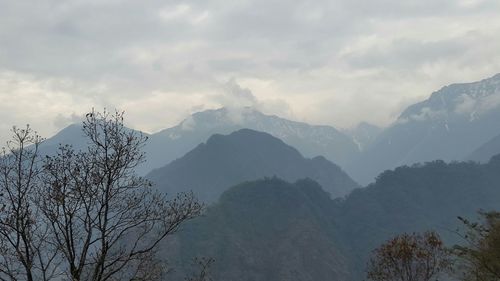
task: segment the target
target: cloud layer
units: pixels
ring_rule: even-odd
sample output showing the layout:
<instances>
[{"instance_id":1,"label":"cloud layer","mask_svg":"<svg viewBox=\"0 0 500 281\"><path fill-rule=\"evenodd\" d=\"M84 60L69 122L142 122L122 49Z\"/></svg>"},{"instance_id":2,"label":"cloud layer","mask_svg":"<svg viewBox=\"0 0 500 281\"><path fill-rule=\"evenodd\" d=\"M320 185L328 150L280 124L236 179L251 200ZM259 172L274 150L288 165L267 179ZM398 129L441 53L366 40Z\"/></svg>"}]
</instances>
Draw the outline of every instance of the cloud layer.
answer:
<instances>
[{"instance_id":1,"label":"cloud layer","mask_svg":"<svg viewBox=\"0 0 500 281\"><path fill-rule=\"evenodd\" d=\"M233 1L211 0L202 1L39 0L35 1L0 1L0 107L2 135L6 135L10 125L29 123L46 135L50 135L92 107L117 107L126 111L130 126L151 132L173 125L194 111L222 106L252 105L266 112L307 122L349 127L363 120L382 125L392 122L406 105L426 97L433 91L449 83L479 80L500 72L500 2L496 0L384 0L372 1L350 0L295 0L287 1L249 0Z\"/></svg>"}]
</instances>

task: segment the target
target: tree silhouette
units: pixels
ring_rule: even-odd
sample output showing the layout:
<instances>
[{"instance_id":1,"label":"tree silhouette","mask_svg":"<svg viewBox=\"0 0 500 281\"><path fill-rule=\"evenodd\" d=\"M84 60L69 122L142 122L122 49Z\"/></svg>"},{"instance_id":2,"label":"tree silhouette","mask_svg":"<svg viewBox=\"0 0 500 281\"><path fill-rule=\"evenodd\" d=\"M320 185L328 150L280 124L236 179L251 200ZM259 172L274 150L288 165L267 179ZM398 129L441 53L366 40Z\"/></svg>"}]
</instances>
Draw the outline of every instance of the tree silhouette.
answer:
<instances>
[{"instance_id":1,"label":"tree silhouette","mask_svg":"<svg viewBox=\"0 0 500 281\"><path fill-rule=\"evenodd\" d=\"M461 274L460 278L464 280L478 281L487 280L500 280L500 212L480 212L482 219L482 223L472 222L464 218L458 217L463 223L466 228L465 234L460 234L466 241L466 245L455 245L454 252L459 258L458 267L457 271Z\"/></svg>"},{"instance_id":2,"label":"tree silhouette","mask_svg":"<svg viewBox=\"0 0 500 281\"><path fill-rule=\"evenodd\" d=\"M108 280L159 280L164 272L164 263L156 259L155 251L162 240L177 230L182 223L200 214L202 207L191 193L182 193L171 199L154 189L149 181L136 175L135 168L144 161L143 147L147 139L142 133L128 129L123 125L123 112L100 112L92 111L86 115L83 125L83 134L87 141L87 147L81 151L75 151L70 145L61 145L55 155L40 157L38 149L42 139L28 127L22 130L14 129L14 138L0 159L0 267L0 280L49 280L58 279L103 281Z\"/></svg>"},{"instance_id":3,"label":"tree silhouette","mask_svg":"<svg viewBox=\"0 0 500 281\"><path fill-rule=\"evenodd\" d=\"M401 234L389 240L374 251L373 255L368 265L367 275L368 279L376 281L428 281L437 276L442 272L450 269L451 265L450 253L444 246L438 234L434 232L426 232L422 234Z\"/></svg>"}]
</instances>

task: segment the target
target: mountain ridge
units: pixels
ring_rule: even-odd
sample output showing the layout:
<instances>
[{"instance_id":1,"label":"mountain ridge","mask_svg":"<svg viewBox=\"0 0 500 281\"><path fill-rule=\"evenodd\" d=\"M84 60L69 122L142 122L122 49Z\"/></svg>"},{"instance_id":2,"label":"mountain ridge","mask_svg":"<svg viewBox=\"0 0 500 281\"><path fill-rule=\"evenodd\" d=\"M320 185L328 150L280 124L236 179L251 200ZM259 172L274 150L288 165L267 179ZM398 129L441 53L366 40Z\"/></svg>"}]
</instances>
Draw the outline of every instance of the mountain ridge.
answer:
<instances>
[{"instance_id":1,"label":"mountain ridge","mask_svg":"<svg viewBox=\"0 0 500 281\"><path fill-rule=\"evenodd\" d=\"M199 145L184 156L159 169L154 170L146 176L158 185L158 189L171 193L192 190L204 201L213 202L229 187L243 181L272 176L277 176L292 181L308 177L321 182L326 190L334 197L344 196L353 189L359 187L341 168L321 156L310 159L303 157L301 153L281 140L266 133L247 129L242 129L227 135L215 134L204 143Z\"/></svg>"},{"instance_id":2,"label":"mountain ridge","mask_svg":"<svg viewBox=\"0 0 500 281\"><path fill-rule=\"evenodd\" d=\"M432 94L428 99L410 106L404 110L396 121L381 133L359 158L345 168L360 182L364 184L371 182L377 174L387 169L392 169L401 165L430 161L440 159L446 161L462 160L471 152L495 136L500 133L500 79L500 74L477 82L456 84L444 87Z\"/></svg>"},{"instance_id":3,"label":"mountain ridge","mask_svg":"<svg viewBox=\"0 0 500 281\"><path fill-rule=\"evenodd\" d=\"M306 123L284 119L275 115L267 115L251 108L233 109L221 108L194 113L176 126L162 130L152 135L151 140L152 144L161 143L165 144L170 143L176 148L169 149L169 153L163 153L162 157L168 160L163 165L179 157L200 143L206 141L212 134L227 134L245 128L268 133L280 139L299 150L303 154L308 157L323 156L337 164L342 165L349 162L359 154L359 149L351 138L333 127L325 125L311 125ZM155 162L160 162L165 160L151 159Z\"/></svg>"},{"instance_id":4,"label":"mountain ridge","mask_svg":"<svg viewBox=\"0 0 500 281\"><path fill-rule=\"evenodd\" d=\"M466 162L446 163L442 161L435 161L424 164L400 167L383 173L369 187L356 189L345 198L332 200L318 184L310 179L289 183L280 179L270 178L241 183L232 187L222 194L220 201L210 206L204 216L191 221L176 237L177 252L169 256L176 266L183 267L186 263L186 257L194 255L210 256L216 259L213 271L214 280L308 280L315 281L332 279L337 280L363 280L365 274L364 269L371 251L385 241L397 234L436 230L441 236L448 247L462 240L453 230L463 226L456 216L475 219L480 208L485 211L498 209L500 200L500 154L485 164Z\"/></svg>"}]
</instances>

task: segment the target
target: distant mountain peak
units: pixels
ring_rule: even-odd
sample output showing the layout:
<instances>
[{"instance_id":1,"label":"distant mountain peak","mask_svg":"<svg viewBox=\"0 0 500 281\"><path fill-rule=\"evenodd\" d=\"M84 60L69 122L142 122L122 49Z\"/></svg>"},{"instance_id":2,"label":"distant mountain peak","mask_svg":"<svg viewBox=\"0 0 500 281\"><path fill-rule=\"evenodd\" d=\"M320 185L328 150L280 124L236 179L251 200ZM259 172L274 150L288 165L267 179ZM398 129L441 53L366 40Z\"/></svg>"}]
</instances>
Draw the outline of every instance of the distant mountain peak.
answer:
<instances>
[{"instance_id":1,"label":"distant mountain peak","mask_svg":"<svg viewBox=\"0 0 500 281\"><path fill-rule=\"evenodd\" d=\"M357 180L365 183L373 178L383 170L393 168L397 166L440 159L446 161L461 160L465 158L473 151L500 133L500 73L492 77L471 83L457 83L444 87L433 93L428 99L410 106L403 112L395 123L381 133L378 138L373 144L355 164L355 168L350 170ZM496 151L488 148L484 157L490 157L490 151Z\"/></svg>"},{"instance_id":2,"label":"distant mountain peak","mask_svg":"<svg viewBox=\"0 0 500 281\"><path fill-rule=\"evenodd\" d=\"M160 189L169 193L192 190L204 201L211 202L217 200L220 194L229 187L244 181L253 180L265 177L277 176L292 181L303 178L309 177L321 183L323 187L335 197L343 196L358 186L351 178L336 165L322 157L317 157L313 159L304 158L295 148L286 144L281 140L269 134L250 129L242 129L226 135L218 134L213 135L204 143L199 145L184 156L159 169L155 170L147 176L157 184Z\"/></svg>"},{"instance_id":3,"label":"distant mountain peak","mask_svg":"<svg viewBox=\"0 0 500 281\"><path fill-rule=\"evenodd\" d=\"M275 115L267 115L252 107L223 107L216 109L210 109L193 113L181 122L178 126L173 127L186 132L201 129L209 130L224 126L239 126L244 127L249 124L256 123L262 123L269 119L276 120L281 120L287 122L296 122L294 121L290 121L279 117ZM171 128L162 131L159 133L166 133L171 131ZM178 137L178 133L173 135L173 138Z\"/></svg>"},{"instance_id":4,"label":"distant mountain peak","mask_svg":"<svg viewBox=\"0 0 500 281\"><path fill-rule=\"evenodd\" d=\"M403 123L411 121L442 121L455 116L462 116L472 122L491 111L500 107L500 74L496 74L495 76L475 82L467 83L457 83L446 86L435 92L426 100L408 107L400 116L396 123Z\"/></svg>"},{"instance_id":5,"label":"distant mountain peak","mask_svg":"<svg viewBox=\"0 0 500 281\"><path fill-rule=\"evenodd\" d=\"M152 136L151 141L157 145L171 143L176 147L169 148L168 155L161 157L153 152L150 154L156 167L156 163L165 164L179 157L200 143L205 141L213 134L226 134L245 128L267 133L294 147L307 157L322 155L331 161L343 166L359 155L360 150L351 137L330 126L310 125L306 123L290 120L274 115L267 115L252 107L224 107L216 109L211 109L193 113L176 126L163 130Z\"/></svg>"},{"instance_id":6,"label":"distant mountain peak","mask_svg":"<svg viewBox=\"0 0 500 281\"><path fill-rule=\"evenodd\" d=\"M297 155L298 158L303 156L294 148L286 144L280 139L273 136L267 133L246 128L242 128L227 135L219 134L214 134L204 143L208 146L218 144L222 142L223 146L229 143L236 144L242 147L249 147L249 148L261 145L271 145L277 149L285 148L292 153Z\"/></svg>"}]
</instances>

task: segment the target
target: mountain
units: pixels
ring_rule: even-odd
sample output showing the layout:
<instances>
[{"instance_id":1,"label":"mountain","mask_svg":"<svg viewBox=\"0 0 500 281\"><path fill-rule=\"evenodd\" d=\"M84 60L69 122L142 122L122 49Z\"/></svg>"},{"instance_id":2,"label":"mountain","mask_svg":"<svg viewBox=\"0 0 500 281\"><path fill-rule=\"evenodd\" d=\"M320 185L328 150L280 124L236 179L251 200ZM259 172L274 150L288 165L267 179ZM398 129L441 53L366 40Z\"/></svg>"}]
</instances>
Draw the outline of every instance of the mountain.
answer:
<instances>
[{"instance_id":1,"label":"mountain","mask_svg":"<svg viewBox=\"0 0 500 281\"><path fill-rule=\"evenodd\" d=\"M334 128L329 126L315 126L304 123L292 121L275 116L267 115L250 108L234 110L226 108L216 109L195 113L176 126L159 132L151 136L150 143L146 149L152 167L160 167L182 156L199 144L206 141L212 134L228 134L237 130L245 128L268 133L294 147L307 157L323 156L341 166L359 155L359 149L352 139Z\"/></svg>"},{"instance_id":2,"label":"mountain","mask_svg":"<svg viewBox=\"0 0 500 281\"><path fill-rule=\"evenodd\" d=\"M478 82L461 84L455 84L447 86L432 94L429 99L413 105L409 107L402 113L394 124L382 132L377 139L368 147L360 158L351 165L344 167L351 173L354 178L362 183L368 183L380 172L402 165L439 159L447 161L461 160L480 146L500 133L500 74Z\"/></svg>"},{"instance_id":3,"label":"mountain","mask_svg":"<svg viewBox=\"0 0 500 281\"><path fill-rule=\"evenodd\" d=\"M361 122L355 127L351 129L342 130L346 135L350 136L357 145L360 151L363 151L367 147L368 147L375 141L382 131L383 129L375 125L365 122Z\"/></svg>"},{"instance_id":4,"label":"mountain","mask_svg":"<svg viewBox=\"0 0 500 281\"><path fill-rule=\"evenodd\" d=\"M58 149L60 144L70 144L77 150L85 148L86 142L82 130L82 126L79 124L72 124L58 132L57 134L52 137L47 139L40 144L40 149L42 154L54 154Z\"/></svg>"},{"instance_id":5,"label":"mountain","mask_svg":"<svg viewBox=\"0 0 500 281\"><path fill-rule=\"evenodd\" d=\"M60 144L66 145L67 144L72 146L76 150L86 150L88 140L86 139L82 130L83 128L81 124L72 124L58 132L57 134L52 137L47 139L41 143L40 148L40 155L52 155L58 152ZM151 166L148 162L144 162L137 167L138 172L141 174L145 174L146 172L151 170ZM150 138L149 134L137 131L135 132L140 133ZM129 128L125 128L126 131L136 131Z\"/></svg>"},{"instance_id":6,"label":"mountain","mask_svg":"<svg viewBox=\"0 0 500 281\"><path fill-rule=\"evenodd\" d=\"M351 178L336 165L330 162L321 156L310 159L305 158L294 148L286 144L281 140L269 134L248 129L243 129L227 135L214 135L181 158L180 158L161 168L152 171L147 177L155 183L160 190L170 193L193 190L196 195L203 201L211 203L218 199L220 195L229 187L244 181L253 180L269 176L276 176L290 181L294 181L301 178L310 178L317 181L334 197L344 196L358 186Z\"/></svg>"},{"instance_id":7,"label":"mountain","mask_svg":"<svg viewBox=\"0 0 500 281\"><path fill-rule=\"evenodd\" d=\"M340 230L342 243L350 249L351 271L355 276L354 280L361 280L363 273L361 269L365 267L370 251L389 238L399 233L432 230L438 231L449 246L463 241L456 233L457 229L464 225L457 219L458 215L475 221L478 210L500 210L500 154L486 164L479 164L471 162L456 162L448 164L443 161L435 161L417 165L399 167L394 170L387 171L378 176L376 181L365 188L353 191L341 204L340 212L335 215L335 220Z\"/></svg>"},{"instance_id":8,"label":"mountain","mask_svg":"<svg viewBox=\"0 0 500 281\"><path fill-rule=\"evenodd\" d=\"M292 184L276 178L268 178L238 185L223 193L219 202L208 209L204 216L194 220L182 229L169 249L174 251L166 252L170 264L175 270L171 280L183 280L182 276L191 270L188 266L192 257L197 255L215 258L215 263L211 269L213 280L269 281L282 280L312 281L333 280L348 280L348 264L344 253L335 245L336 228L330 216L333 206L328 195L314 181L304 180Z\"/></svg>"},{"instance_id":9,"label":"mountain","mask_svg":"<svg viewBox=\"0 0 500 281\"><path fill-rule=\"evenodd\" d=\"M159 168L182 156L191 150L214 134L227 134L245 128L266 132L297 148L301 153L308 157L322 156L342 166L358 156L360 152L357 145L350 137L330 126L315 126L304 123L292 121L275 116L267 115L250 108L236 109L221 108L216 110L207 110L193 114L175 126L150 135L147 144L144 149L148 161L136 169L139 174L144 175L154 169ZM65 143L72 144L76 147L83 147L84 143L80 124L75 124L67 127L46 141L47 150L55 151L59 143Z\"/></svg>"},{"instance_id":10,"label":"mountain","mask_svg":"<svg viewBox=\"0 0 500 281\"><path fill-rule=\"evenodd\" d=\"M492 156L499 154L500 154L500 134L495 137L484 144L472 152L466 159L466 160L470 160L483 163L488 162Z\"/></svg>"},{"instance_id":11,"label":"mountain","mask_svg":"<svg viewBox=\"0 0 500 281\"><path fill-rule=\"evenodd\" d=\"M381 174L376 181L365 188L356 189L344 199L332 199L312 180L297 181L294 185L275 178L239 184L223 193L218 203L209 207L204 215L186 224L170 243L170 251L162 254L168 255L172 266L181 273L189 272L189 259L194 256L212 256L216 261L212 269L214 280L353 280L363 280L365 266L372 250L395 234L435 230L442 236L448 247L463 240L454 231L462 226L457 215L475 221L479 209L486 210L500 210L500 154L486 164L435 161L419 165L401 167Z\"/></svg>"}]
</instances>

